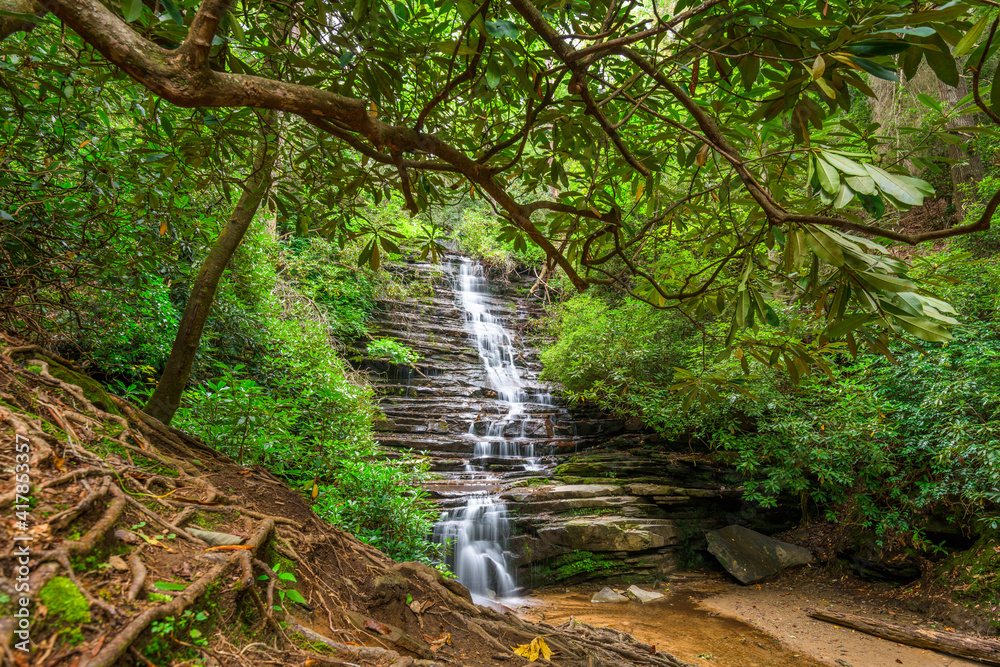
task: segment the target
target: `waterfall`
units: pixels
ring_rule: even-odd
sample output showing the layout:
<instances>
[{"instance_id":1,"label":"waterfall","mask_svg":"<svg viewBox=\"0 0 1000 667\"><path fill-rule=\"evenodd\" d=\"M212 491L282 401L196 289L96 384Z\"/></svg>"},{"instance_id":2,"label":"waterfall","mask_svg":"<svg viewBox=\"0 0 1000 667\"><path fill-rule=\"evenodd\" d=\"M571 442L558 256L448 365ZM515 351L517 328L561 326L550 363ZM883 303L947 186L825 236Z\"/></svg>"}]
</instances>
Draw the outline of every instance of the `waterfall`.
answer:
<instances>
[{"instance_id":1,"label":"waterfall","mask_svg":"<svg viewBox=\"0 0 1000 667\"><path fill-rule=\"evenodd\" d=\"M552 405L552 396L545 390L528 387L516 363L521 353L510 330L504 324L503 318L491 310L489 286L480 265L462 258L454 284L457 303L464 312L467 331L474 342L489 388L497 392L498 414L472 423L466 436L472 443L472 457L464 470L469 479L492 479L499 482L499 477L488 477L485 466L497 461L510 465L521 465L525 471L541 470L532 442L528 441L525 429L532 409ZM506 503L495 495L481 491L468 496L464 506L445 511L434 530L434 541L450 544L448 563L460 582L469 588L478 601L507 596L515 590L516 582L507 561L506 550L510 532Z\"/></svg>"}]
</instances>

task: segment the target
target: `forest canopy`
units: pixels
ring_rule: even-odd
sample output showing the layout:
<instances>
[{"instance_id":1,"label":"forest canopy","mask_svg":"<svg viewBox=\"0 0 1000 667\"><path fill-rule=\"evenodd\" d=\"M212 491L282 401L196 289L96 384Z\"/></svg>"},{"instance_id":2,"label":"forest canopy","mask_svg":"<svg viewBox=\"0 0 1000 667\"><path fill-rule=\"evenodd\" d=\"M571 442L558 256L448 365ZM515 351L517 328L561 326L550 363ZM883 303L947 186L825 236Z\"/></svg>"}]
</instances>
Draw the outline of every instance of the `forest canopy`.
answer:
<instances>
[{"instance_id":1,"label":"forest canopy","mask_svg":"<svg viewBox=\"0 0 1000 667\"><path fill-rule=\"evenodd\" d=\"M182 1L13 0L2 24L4 34L37 26L37 38L5 40L5 85L14 99L6 123L47 123L18 100L27 86L37 88L54 118L79 117L72 146L83 156L82 170L93 183L78 205L108 212L112 201L128 196L168 205L158 230L167 234L179 179L219 180L218 202L233 208L232 222L265 201L283 226L339 241L363 240L359 259L376 269L402 236L393 224L366 224L359 209L399 193L411 215L468 198L485 200L506 223L500 237L521 249L532 243L545 251L547 272L559 269L579 291L596 284L614 286L658 308L727 317L726 347L732 349L738 334L778 320L778 302L813 308L809 338L744 338L740 349L796 375L844 346L886 350L888 335L908 334L926 341L948 340L955 313L927 282L914 279L892 246L926 242L988 229L1000 192L968 224L911 232L899 216L935 193L925 176L940 168L919 149L934 140L955 144L994 129L959 121L972 114L995 121L1000 100L994 80L997 18L993 2L948 3L718 0L665 4L601 0L536 6L530 2L280 2ZM942 85L969 90L900 140L851 114L877 83L912 78L925 63ZM243 235L223 233L205 264L190 303L207 310L220 273ZM100 161L126 139L115 116L141 115L128 172ZM57 188L64 162L36 153L44 164L26 184L27 190ZM173 347L188 350L167 368L184 380L201 331L185 318L179 328L199 334ZM167 419L181 389L176 388L152 410ZM439 253L439 238L431 227L424 238L425 253ZM125 193L145 178L151 189ZM38 69L49 70L50 80L35 80ZM233 179L235 164L248 171Z\"/></svg>"}]
</instances>

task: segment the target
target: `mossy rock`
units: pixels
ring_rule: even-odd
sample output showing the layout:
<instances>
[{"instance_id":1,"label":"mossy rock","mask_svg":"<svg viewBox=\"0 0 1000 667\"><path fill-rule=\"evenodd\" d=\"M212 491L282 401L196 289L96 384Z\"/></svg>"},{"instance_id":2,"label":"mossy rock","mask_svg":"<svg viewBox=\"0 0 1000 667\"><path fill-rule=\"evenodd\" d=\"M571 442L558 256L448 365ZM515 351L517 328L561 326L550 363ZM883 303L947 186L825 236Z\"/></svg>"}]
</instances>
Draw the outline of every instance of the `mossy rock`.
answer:
<instances>
[{"instance_id":1,"label":"mossy rock","mask_svg":"<svg viewBox=\"0 0 1000 667\"><path fill-rule=\"evenodd\" d=\"M581 581L596 577L605 578L612 575L622 573L628 570L628 565L605 554L596 554L586 551L574 551L556 557L537 570L538 579L547 583L562 583L570 580Z\"/></svg>"},{"instance_id":2,"label":"mossy rock","mask_svg":"<svg viewBox=\"0 0 1000 667\"><path fill-rule=\"evenodd\" d=\"M91 378L71 370L41 355L35 356L49 364L49 373L54 377L67 383L79 386L88 400L103 411L122 417L123 416L111 398L100 384ZM30 369L30 360L28 364Z\"/></svg>"},{"instance_id":3,"label":"mossy rock","mask_svg":"<svg viewBox=\"0 0 1000 667\"><path fill-rule=\"evenodd\" d=\"M957 601L971 603L986 601L994 602L1000 598L1000 531L995 530L984 534L969 549L951 555L939 565L938 572L950 579L954 589L953 598Z\"/></svg>"}]
</instances>

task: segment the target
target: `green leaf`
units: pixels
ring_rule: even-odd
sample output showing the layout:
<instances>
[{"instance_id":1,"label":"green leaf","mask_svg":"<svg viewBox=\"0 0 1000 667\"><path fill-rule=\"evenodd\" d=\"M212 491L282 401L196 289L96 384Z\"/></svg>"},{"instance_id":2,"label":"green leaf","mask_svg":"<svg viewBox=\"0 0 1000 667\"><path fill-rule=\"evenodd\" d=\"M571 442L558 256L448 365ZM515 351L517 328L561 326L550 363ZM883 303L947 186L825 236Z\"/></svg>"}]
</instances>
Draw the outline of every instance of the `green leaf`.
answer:
<instances>
[{"instance_id":1,"label":"green leaf","mask_svg":"<svg viewBox=\"0 0 1000 667\"><path fill-rule=\"evenodd\" d=\"M820 185L825 192L834 195L839 190L840 179L839 175L832 165L816 156L816 172Z\"/></svg>"},{"instance_id":2,"label":"green leaf","mask_svg":"<svg viewBox=\"0 0 1000 667\"><path fill-rule=\"evenodd\" d=\"M180 26L184 26L184 20L182 15L177 6L173 0L162 0L164 7L171 18Z\"/></svg>"},{"instance_id":3,"label":"green leaf","mask_svg":"<svg viewBox=\"0 0 1000 667\"><path fill-rule=\"evenodd\" d=\"M159 582L154 583L154 587L160 590L178 591L182 591L186 589L186 585L177 583L158 581Z\"/></svg>"},{"instance_id":4,"label":"green leaf","mask_svg":"<svg viewBox=\"0 0 1000 667\"><path fill-rule=\"evenodd\" d=\"M308 604L306 600L296 589L290 589L285 592L288 598L295 602L303 605Z\"/></svg>"},{"instance_id":5,"label":"green leaf","mask_svg":"<svg viewBox=\"0 0 1000 667\"><path fill-rule=\"evenodd\" d=\"M992 18L987 11L980 19L962 38L955 47L954 52L954 57L961 57L973 50L984 30Z\"/></svg>"},{"instance_id":6,"label":"green leaf","mask_svg":"<svg viewBox=\"0 0 1000 667\"><path fill-rule=\"evenodd\" d=\"M874 316L863 313L861 314L854 314L850 315L830 326L826 331L826 336L832 340L838 339L857 328L872 318Z\"/></svg>"},{"instance_id":7,"label":"green leaf","mask_svg":"<svg viewBox=\"0 0 1000 667\"><path fill-rule=\"evenodd\" d=\"M945 326L925 318L921 318L899 315L895 315L894 320L907 332L922 340L930 342L944 342L952 339L952 336Z\"/></svg>"},{"instance_id":8,"label":"green leaf","mask_svg":"<svg viewBox=\"0 0 1000 667\"><path fill-rule=\"evenodd\" d=\"M297 581L295 577L292 573L288 572L283 572L278 575L280 580L295 582Z\"/></svg>"},{"instance_id":9,"label":"green leaf","mask_svg":"<svg viewBox=\"0 0 1000 667\"><path fill-rule=\"evenodd\" d=\"M937 33L929 42L937 49L925 48L923 50L926 59L931 68L940 80L950 86L955 87L959 86L959 76L958 67L949 47Z\"/></svg>"},{"instance_id":10,"label":"green leaf","mask_svg":"<svg viewBox=\"0 0 1000 667\"><path fill-rule=\"evenodd\" d=\"M931 96L924 93L919 93L917 96L918 101L919 101L926 106L939 112L942 112L942 107L939 101Z\"/></svg>"},{"instance_id":11,"label":"green leaf","mask_svg":"<svg viewBox=\"0 0 1000 667\"><path fill-rule=\"evenodd\" d=\"M868 59L855 56L847 56L851 61L859 67L870 74L878 78L895 82L899 82L900 80L894 71L883 66L879 65Z\"/></svg>"},{"instance_id":12,"label":"green leaf","mask_svg":"<svg viewBox=\"0 0 1000 667\"><path fill-rule=\"evenodd\" d=\"M144 6L142 0L123 0L122 5L123 16L126 22L130 23L135 21L141 16L143 7Z\"/></svg>"},{"instance_id":13,"label":"green leaf","mask_svg":"<svg viewBox=\"0 0 1000 667\"><path fill-rule=\"evenodd\" d=\"M493 37L498 39L503 38L514 40L519 36L520 30L515 24L507 20L498 20L494 21L485 21L485 27L488 34Z\"/></svg>"},{"instance_id":14,"label":"green leaf","mask_svg":"<svg viewBox=\"0 0 1000 667\"><path fill-rule=\"evenodd\" d=\"M457 48L457 55L473 55L477 53L476 49L463 43L460 43L455 40L446 40L432 44L432 47L450 57L455 54Z\"/></svg>"},{"instance_id":15,"label":"green leaf","mask_svg":"<svg viewBox=\"0 0 1000 667\"><path fill-rule=\"evenodd\" d=\"M842 266L844 262L843 249L830 237L809 227L803 227L806 234L807 242L814 253L826 262L834 266Z\"/></svg>"},{"instance_id":16,"label":"green leaf","mask_svg":"<svg viewBox=\"0 0 1000 667\"><path fill-rule=\"evenodd\" d=\"M926 26L920 26L918 27L901 27L872 34L903 34L924 37L928 37L937 33L934 28Z\"/></svg>"},{"instance_id":17,"label":"green leaf","mask_svg":"<svg viewBox=\"0 0 1000 667\"><path fill-rule=\"evenodd\" d=\"M912 291L915 287L910 280L882 273L872 272L861 272L854 275L869 287L877 291L892 292L899 292Z\"/></svg>"},{"instance_id":18,"label":"green leaf","mask_svg":"<svg viewBox=\"0 0 1000 667\"><path fill-rule=\"evenodd\" d=\"M863 165L882 193L898 201L911 206L920 206L923 202L923 196L921 192L901 179L873 165Z\"/></svg>"},{"instance_id":19,"label":"green leaf","mask_svg":"<svg viewBox=\"0 0 1000 667\"><path fill-rule=\"evenodd\" d=\"M491 58L487 66L486 73L486 81L489 88L492 89L496 88L499 84L502 77L501 72L495 58Z\"/></svg>"},{"instance_id":20,"label":"green leaf","mask_svg":"<svg viewBox=\"0 0 1000 667\"><path fill-rule=\"evenodd\" d=\"M854 192L846 183L842 183L833 203L835 208L843 208L849 204L854 198Z\"/></svg>"},{"instance_id":21,"label":"green leaf","mask_svg":"<svg viewBox=\"0 0 1000 667\"><path fill-rule=\"evenodd\" d=\"M844 51L853 55L867 57L893 55L903 52L911 46L908 42L897 40L886 40L873 39L869 40L865 40L843 47Z\"/></svg>"},{"instance_id":22,"label":"green leaf","mask_svg":"<svg viewBox=\"0 0 1000 667\"><path fill-rule=\"evenodd\" d=\"M840 172L846 175L865 177L867 173L863 166L841 155L830 152L824 151L819 153L819 157L835 168Z\"/></svg>"},{"instance_id":23,"label":"green leaf","mask_svg":"<svg viewBox=\"0 0 1000 667\"><path fill-rule=\"evenodd\" d=\"M866 172L866 176L845 176L845 183L855 192L862 195L873 195L877 192L874 180L869 177Z\"/></svg>"}]
</instances>

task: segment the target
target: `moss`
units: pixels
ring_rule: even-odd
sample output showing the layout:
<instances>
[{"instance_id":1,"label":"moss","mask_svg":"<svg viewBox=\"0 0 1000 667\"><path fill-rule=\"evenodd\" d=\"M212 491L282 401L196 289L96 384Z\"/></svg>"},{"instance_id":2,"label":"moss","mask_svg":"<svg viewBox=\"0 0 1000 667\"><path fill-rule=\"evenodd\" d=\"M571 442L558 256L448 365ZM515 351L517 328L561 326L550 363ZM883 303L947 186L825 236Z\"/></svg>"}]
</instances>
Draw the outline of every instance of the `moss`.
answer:
<instances>
[{"instance_id":1,"label":"moss","mask_svg":"<svg viewBox=\"0 0 1000 667\"><path fill-rule=\"evenodd\" d=\"M41 355L36 356L49 364L49 373L54 377L67 383L80 387L87 399L101 410L121 417L122 415L113 401L101 385L91 378L71 370ZM29 361L29 369L31 368Z\"/></svg>"},{"instance_id":2,"label":"moss","mask_svg":"<svg viewBox=\"0 0 1000 667\"><path fill-rule=\"evenodd\" d=\"M628 567L625 563L616 560L606 555L583 551L575 551L557 557L538 569L536 573L541 580L547 583L558 583L574 578L590 578L583 575L593 575L606 576L626 571Z\"/></svg>"},{"instance_id":3,"label":"moss","mask_svg":"<svg viewBox=\"0 0 1000 667\"><path fill-rule=\"evenodd\" d=\"M996 609L996 602L1000 597L1000 531L993 530L980 537L972 547L967 550L953 554L944 560L938 567L938 574L952 590L953 601L964 604L969 610L978 615L986 615L993 628L1000 627L1000 614Z\"/></svg>"},{"instance_id":4,"label":"moss","mask_svg":"<svg viewBox=\"0 0 1000 667\"><path fill-rule=\"evenodd\" d=\"M68 577L54 577L40 590L38 601L47 608L46 624L50 625L57 632L67 631L72 643L79 643L83 638L80 626L91 622L91 616L89 610L89 603L73 582Z\"/></svg>"}]
</instances>

